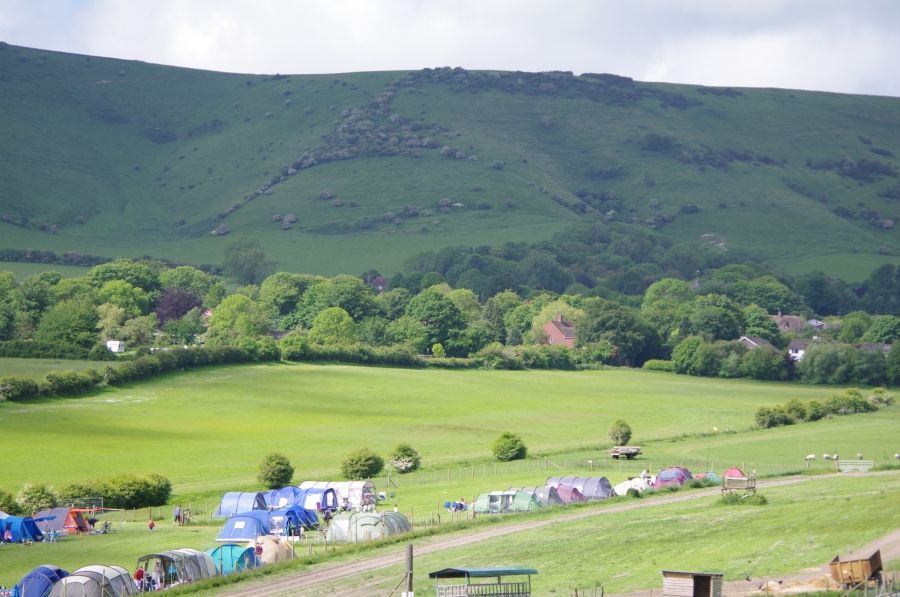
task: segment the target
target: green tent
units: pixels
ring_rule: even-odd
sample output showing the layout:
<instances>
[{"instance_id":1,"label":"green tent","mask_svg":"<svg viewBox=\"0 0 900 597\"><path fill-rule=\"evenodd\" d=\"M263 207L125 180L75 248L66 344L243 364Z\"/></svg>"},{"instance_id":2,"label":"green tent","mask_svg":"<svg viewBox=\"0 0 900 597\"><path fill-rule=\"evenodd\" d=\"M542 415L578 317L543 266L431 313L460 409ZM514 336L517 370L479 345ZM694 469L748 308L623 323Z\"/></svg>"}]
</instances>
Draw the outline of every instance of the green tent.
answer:
<instances>
[{"instance_id":1,"label":"green tent","mask_svg":"<svg viewBox=\"0 0 900 597\"><path fill-rule=\"evenodd\" d=\"M476 514L494 514L522 512L540 509L544 506L534 494L514 490L512 491L496 491L479 495L474 502L473 509Z\"/></svg>"}]
</instances>

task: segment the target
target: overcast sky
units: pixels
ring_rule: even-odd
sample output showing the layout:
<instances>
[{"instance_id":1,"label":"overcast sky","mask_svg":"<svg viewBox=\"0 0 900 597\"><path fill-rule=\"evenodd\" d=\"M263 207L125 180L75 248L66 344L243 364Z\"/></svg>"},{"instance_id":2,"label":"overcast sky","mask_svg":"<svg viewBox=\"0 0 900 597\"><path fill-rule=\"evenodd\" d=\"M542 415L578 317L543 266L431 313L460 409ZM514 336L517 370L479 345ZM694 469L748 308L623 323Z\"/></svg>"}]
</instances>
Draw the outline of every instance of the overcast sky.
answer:
<instances>
[{"instance_id":1,"label":"overcast sky","mask_svg":"<svg viewBox=\"0 0 900 597\"><path fill-rule=\"evenodd\" d=\"M125 0L0 0L0 39L16 45L232 72L275 73L326 73L379 70L406 70L449 65L475 69L608 72L646 80L722 86L774 87L900 96L900 0L683 0Z\"/></svg>"}]
</instances>

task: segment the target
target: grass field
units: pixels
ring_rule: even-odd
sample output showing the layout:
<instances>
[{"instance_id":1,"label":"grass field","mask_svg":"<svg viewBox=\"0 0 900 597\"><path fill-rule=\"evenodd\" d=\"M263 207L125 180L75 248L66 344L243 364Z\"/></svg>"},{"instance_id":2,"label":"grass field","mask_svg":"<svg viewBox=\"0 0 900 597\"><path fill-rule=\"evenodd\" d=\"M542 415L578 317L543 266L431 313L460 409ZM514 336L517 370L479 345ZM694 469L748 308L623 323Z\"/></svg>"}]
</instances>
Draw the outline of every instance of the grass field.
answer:
<instances>
[{"instance_id":1,"label":"grass field","mask_svg":"<svg viewBox=\"0 0 900 597\"><path fill-rule=\"evenodd\" d=\"M50 371L73 370L79 371L91 367L96 369L107 364L94 361L64 360L56 359L6 358L0 358L0 377L11 375L30 378L39 381L43 379L46 373Z\"/></svg>"},{"instance_id":2,"label":"grass field","mask_svg":"<svg viewBox=\"0 0 900 597\"><path fill-rule=\"evenodd\" d=\"M164 376L143 383L103 390L78 399L44 399L29 403L0 403L0 424L19 431L0 437L0 449L11 466L4 469L4 486L16 487L25 482L61 483L126 471L160 471L185 489L200 489L201 484L231 485L253 482L255 467L265 453L279 449L295 463L297 479L336 474L340 460L350 450L364 444L385 455L401 440L413 444L421 453L427 468L491 460L488 445L501 430L519 432L533 453L607 443L606 431L615 419L624 416L635 431L632 443L719 428L720 433L708 441L712 460L741 459L762 466L799 463L807 453L894 453L891 430L896 428L895 407L874 413L762 432L726 434L726 430L748 428L756 407L786 402L787 398L824 398L835 389L788 384L704 379L629 370L581 372L540 372L442 371L281 363L217 368ZM706 440L652 443L645 459L705 459ZM74 460L58 458L60 445L80 456ZM843 434L841 430L858 428L865 432Z\"/></svg>"},{"instance_id":3,"label":"grass field","mask_svg":"<svg viewBox=\"0 0 900 597\"><path fill-rule=\"evenodd\" d=\"M11 271L19 281L30 275L45 272L58 272L64 277L79 277L85 275L89 268L75 266L53 265L46 264L21 262L11 263L6 263L0 263L0 272L5 271Z\"/></svg>"},{"instance_id":4,"label":"grass field","mask_svg":"<svg viewBox=\"0 0 900 597\"><path fill-rule=\"evenodd\" d=\"M869 153L870 147L900 155L900 99L771 89L743 89L739 97L703 94L693 85L639 84L704 102L680 111L649 97L628 106L614 106L559 94L534 96L488 89L477 93L456 93L451 86L426 80L415 85L423 93L396 92L390 112L374 117L379 128L394 114L413 124L441 123L447 132L419 131L480 158L477 162L441 159L437 150L423 150L422 157L370 157L323 164L303 170L222 220L216 216L332 132L343 108L363 106L406 71L282 77L207 72L134 62L50 52L39 67L39 50L11 46L0 51L0 139L0 213L31 220L28 228L2 223L0 246L135 257L145 254L206 263L220 262L223 239L208 234L223 221L235 232L255 235L281 270L323 274L358 273L374 266L388 275L414 252L454 244L474 245L545 239L579 218L550 198L554 192L571 201L579 189L614 192L622 201L620 212L632 214L639 222L658 213L670 215L689 202L701 209L661 229L664 234L696 244L699 235L712 232L726 237L728 247L756 251L775 260L807 265L857 281L885 259L876 252L881 244L900 251L898 232L834 215L835 207L878 209L886 219L900 215L878 192L896 183L892 177L866 183L805 167L806 160L879 159L896 167L896 158ZM668 136L691 152L732 150L753 156L749 162L735 161L726 172L641 149L641 140L649 133ZM400 213L406 204L436 214L395 225L383 218L388 211ZM295 213L299 222L287 232L271 221L273 214ZM436 203L445 196L470 207L440 215ZM327 188L344 202L339 208L316 197ZM814 199L787 188L786 179L807 188ZM600 171L620 164L622 172L610 179ZM492 203L489 212L471 209L478 200ZM58 235L38 230L40 223L58 226ZM355 224L366 216L374 225L360 230ZM507 162L503 171L490 168L494 160ZM179 215L188 221L183 227L172 224Z\"/></svg>"}]
</instances>

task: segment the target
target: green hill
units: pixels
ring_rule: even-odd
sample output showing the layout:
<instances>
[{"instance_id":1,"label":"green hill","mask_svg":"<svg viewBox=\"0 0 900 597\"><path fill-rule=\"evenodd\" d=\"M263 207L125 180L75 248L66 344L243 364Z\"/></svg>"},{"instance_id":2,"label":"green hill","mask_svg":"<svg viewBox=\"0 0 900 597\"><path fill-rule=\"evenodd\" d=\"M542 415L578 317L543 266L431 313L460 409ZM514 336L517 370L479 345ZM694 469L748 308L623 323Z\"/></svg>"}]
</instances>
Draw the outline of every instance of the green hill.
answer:
<instances>
[{"instance_id":1,"label":"green hill","mask_svg":"<svg viewBox=\"0 0 900 597\"><path fill-rule=\"evenodd\" d=\"M114 256L150 255L196 263L221 261L223 238L210 233L221 226L257 237L279 269L324 274L357 273L373 267L390 274L411 254L452 244L475 245L544 240L583 218L632 221L678 240L758 253L796 272L817 268L856 281L900 251L897 168L900 151L900 99L772 89L725 89L637 82L621 77L426 69L421 71L275 76L218 73L2 45L0 51L0 248L30 248ZM285 230L272 216L290 214L298 220Z\"/></svg>"}]
</instances>

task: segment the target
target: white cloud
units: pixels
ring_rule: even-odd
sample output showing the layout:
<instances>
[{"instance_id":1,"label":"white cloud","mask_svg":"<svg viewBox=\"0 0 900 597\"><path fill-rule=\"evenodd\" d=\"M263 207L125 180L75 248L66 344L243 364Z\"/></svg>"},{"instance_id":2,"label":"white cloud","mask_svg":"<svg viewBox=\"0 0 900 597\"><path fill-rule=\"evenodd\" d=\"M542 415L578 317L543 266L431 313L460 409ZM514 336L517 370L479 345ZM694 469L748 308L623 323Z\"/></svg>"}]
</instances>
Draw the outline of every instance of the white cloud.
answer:
<instances>
[{"instance_id":1,"label":"white cloud","mask_svg":"<svg viewBox=\"0 0 900 597\"><path fill-rule=\"evenodd\" d=\"M482 69L612 72L644 79L711 85L784 87L900 96L900 80L895 63L900 51L900 2L889 0L814 0L741 2L649 0L631 2L582 0L457 0L453 2L422 0L255 0L156 0L152 3L123 0L0 0L0 37L14 44L224 71L323 73L374 70L403 70L442 65Z\"/></svg>"}]
</instances>

